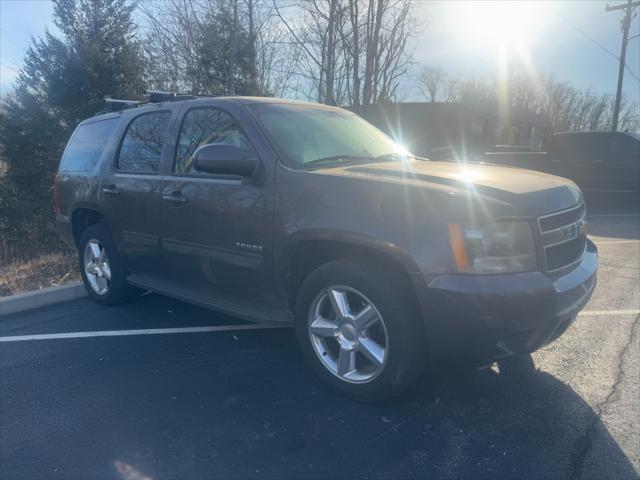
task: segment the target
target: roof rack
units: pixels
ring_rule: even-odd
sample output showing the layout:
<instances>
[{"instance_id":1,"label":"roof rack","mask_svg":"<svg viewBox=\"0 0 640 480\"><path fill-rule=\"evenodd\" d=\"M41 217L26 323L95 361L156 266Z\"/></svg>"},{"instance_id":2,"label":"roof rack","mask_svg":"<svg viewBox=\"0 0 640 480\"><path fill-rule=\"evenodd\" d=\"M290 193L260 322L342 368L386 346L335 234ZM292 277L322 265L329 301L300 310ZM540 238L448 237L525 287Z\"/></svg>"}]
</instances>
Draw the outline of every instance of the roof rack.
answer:
<instances>
[{"instance_id":1,"label":"roof rack","mask_svg":"<svg viewBox=\"0 0 640 480\"><path fill-rule=\"evenodd\" d=\"M114 99L109 97L105 98L105 109L97 114L122 111L123 110L137 107L142 105L172 101L182 101L200 98L200 95L194 95L180 94L173 92L151 90L145 92L147 99L139 101L133 100Z\"/></svg>"},{"instance_id":2,"label":"roof rack","mask_svg":"<svg viewBox=\"0 0 640 480\"><path fill-rule=\"evenodd\" d=\"M180 101L194 99L199 98L194 95L180 94L173 92L160 91L154 90L144 92L148 95L148 103L159 103L167 101Z\"/></svg>"},{"instance_id":3,"label":"roof rack","mask_svg":"<svg viewBox=\"0 0 640 480\"><path fill-rule=\"evenodd\" d=\"M100 113L111 112L115 112L130 108L133 108L145 102L138 101L128 100L113 99L108 97L105 100L105 110Z\"/></svg>"}]
</instances>

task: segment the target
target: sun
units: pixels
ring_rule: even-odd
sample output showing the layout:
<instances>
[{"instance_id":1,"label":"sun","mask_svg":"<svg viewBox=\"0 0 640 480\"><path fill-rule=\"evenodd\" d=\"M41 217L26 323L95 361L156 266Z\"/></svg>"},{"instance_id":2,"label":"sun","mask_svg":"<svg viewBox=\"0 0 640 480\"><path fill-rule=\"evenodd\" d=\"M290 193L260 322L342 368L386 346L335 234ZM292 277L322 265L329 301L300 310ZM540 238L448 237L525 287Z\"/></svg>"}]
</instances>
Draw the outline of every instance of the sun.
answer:
<instances>
[{"instance_id":1,"label":"sun","mask_svg":"<svg viewBox=\"0 0 640 480\"><path fill-rule=\"evenodd\" d=\"M519 51L527 48L540 20L540 10L538 2L512 0L510 1L469 1L456 3L453 14L458 27L458 34L469 48L497 50L513 49Z\"/></svg>"}]
</instances>

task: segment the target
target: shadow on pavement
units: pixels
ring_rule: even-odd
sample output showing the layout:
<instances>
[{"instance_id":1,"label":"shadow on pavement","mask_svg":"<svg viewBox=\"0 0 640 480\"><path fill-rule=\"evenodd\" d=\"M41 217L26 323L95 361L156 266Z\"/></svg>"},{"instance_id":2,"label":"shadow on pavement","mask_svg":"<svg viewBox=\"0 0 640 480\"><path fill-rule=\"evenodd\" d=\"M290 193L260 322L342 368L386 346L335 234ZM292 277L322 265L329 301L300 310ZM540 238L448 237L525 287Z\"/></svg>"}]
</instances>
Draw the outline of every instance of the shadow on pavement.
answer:
<instances>
[{"instance_id":1,"label":"shadow on pavement","mask_svg":"<svg viewBox=\"0 0 640 480\"><path fill-rule=\"evenodd\" d=\"M503 365L502 371L442 368L436 378L425 378L399 399L376 405L355 403L322 386L302 362L291 330L158 337L87 340L80 344L42 344L46 358L35 372L21 371L22 351L14 351L14 367L2 370L2 457L0 472L3 478L154 478L426 478L435 477L494 478L579 478L585 476L616 478L637 478L636 471L589 405L566 384L526 363ZM598 452L593 451L587 431L597 435ZM592 453L588 470L583 469L585 454Z\"/></svg>"}]
</instances>

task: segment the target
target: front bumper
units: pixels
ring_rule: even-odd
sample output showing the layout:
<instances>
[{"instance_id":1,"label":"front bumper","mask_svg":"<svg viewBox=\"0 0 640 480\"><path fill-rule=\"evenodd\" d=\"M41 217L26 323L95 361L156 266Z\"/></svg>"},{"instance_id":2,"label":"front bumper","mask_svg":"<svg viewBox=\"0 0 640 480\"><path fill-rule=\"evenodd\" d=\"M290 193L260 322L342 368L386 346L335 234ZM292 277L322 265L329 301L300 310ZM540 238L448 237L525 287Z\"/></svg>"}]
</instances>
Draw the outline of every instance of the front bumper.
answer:
<instances>
[{"instance_id":1,"label":"front bumper","mask_svg":"<svg viewBox=\"0 0 640 480\"><path fill-rule=\"evenodd\" d=\"M550 277L540 272L531 272L503 275L442 275L431 280L421 299L432 351L443 354L453 353L455 357L469 357L477 362L486 363L515 354L532 352L558 338L575 319L578 313L589 300L595 287L598 262L597 247L587 239L587 249L580 263L569 272L560 276Z\"/></svg>"}]
</instances>

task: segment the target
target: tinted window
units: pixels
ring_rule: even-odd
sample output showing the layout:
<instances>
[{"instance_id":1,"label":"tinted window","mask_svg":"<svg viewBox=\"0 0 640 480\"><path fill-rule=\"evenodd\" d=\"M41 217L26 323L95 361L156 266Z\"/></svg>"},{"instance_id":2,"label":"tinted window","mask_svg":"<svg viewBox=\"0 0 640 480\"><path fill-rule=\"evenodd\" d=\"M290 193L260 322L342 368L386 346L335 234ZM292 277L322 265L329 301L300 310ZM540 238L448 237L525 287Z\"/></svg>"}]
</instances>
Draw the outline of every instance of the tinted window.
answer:
<instances>
[{"instance_id":1,"label":"tinted window","mask_svg":"<svg viewBox=\"0 0 640 480\"><path fill-rule=\"evenodd\" d=\"M250 144L248 139L235 120L230 115L223 111L215 108L197 108L189 111L185 116L180 133L178 144L174 172L181 173L196 174L201 173L192 168L193 155L199 146L211 144L233 145L245 151L245 157L256 156Z\"/></svg>"},{"instance_id":2,"label":"tinted window","mask_svg":"<svg viewBox=\"0 0 640 480\"><path fill-rule=\"evenodd\" d=\"M66 148L60 164L60 171L89 171L93 169L97 163L106 145L114 131L118 123L119 119L113 118L78 126Z\"/></svg>"},{"instance_id":3,"label":"tinted window","mask_svg":"<svg viewBox=\"0 0 640 480\"><path fill-rule=\"evenodd\" d=\"M156 113L144 114L136 118L130 123L121 147L117 164L119 170L128 172L157 173L159 169L164 141L167 135L167 129L171 112L158 112Z\"/></svg>"}]
</instances>

